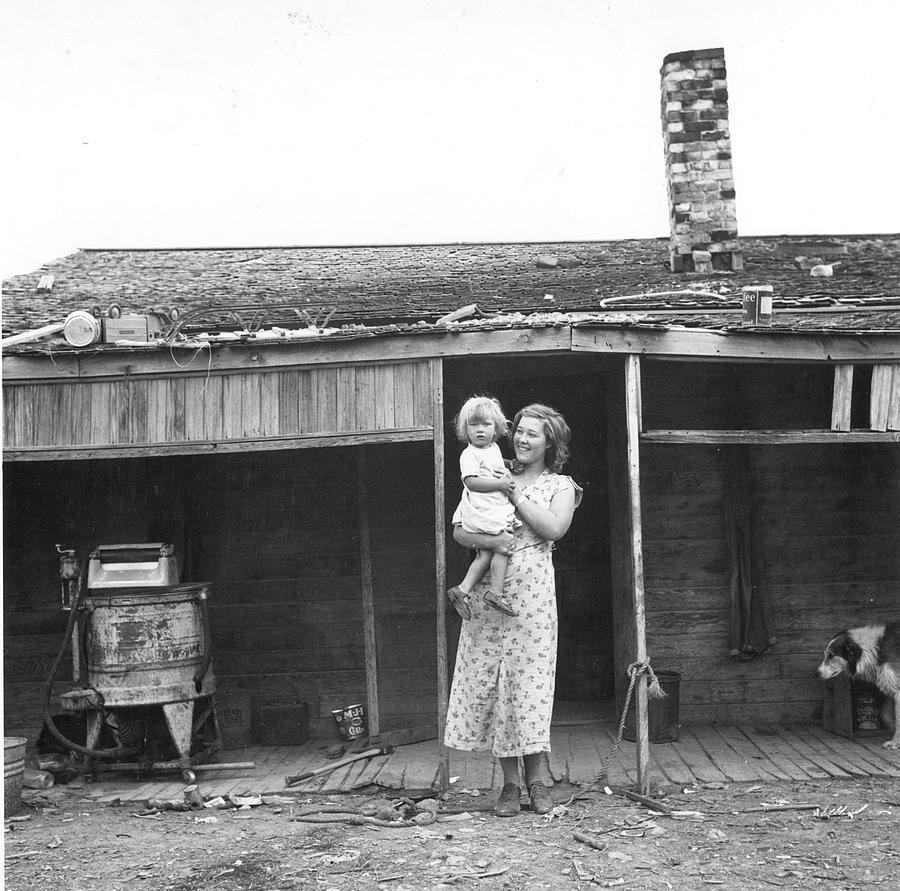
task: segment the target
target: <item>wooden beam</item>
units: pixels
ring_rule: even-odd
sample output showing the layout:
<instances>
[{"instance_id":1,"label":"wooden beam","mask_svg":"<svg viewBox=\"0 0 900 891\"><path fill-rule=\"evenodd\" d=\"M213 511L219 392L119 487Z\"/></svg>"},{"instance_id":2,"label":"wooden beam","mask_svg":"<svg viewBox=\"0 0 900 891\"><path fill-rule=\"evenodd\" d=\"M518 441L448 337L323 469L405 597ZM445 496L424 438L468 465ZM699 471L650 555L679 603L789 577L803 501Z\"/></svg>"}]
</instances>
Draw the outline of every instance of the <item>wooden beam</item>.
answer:
<instances>
[{"instance_id":1,"label":"wooden beam","mask_svg":"<svg viewBox=\"0 0 900 891\"><path fill-rule=\"evenodd\" d=\"M16 461L55 460L74 460L133 457L151 457L169 455L222 454L250 451L267 451L289 449L347 446L397 442L427 441L432 439L433 431L430 427L395 428L364 432L353 432L322 435L317 434L240 439L206 440L179 442L164 442L140 445L130 444L115 444L100 446L82 446L17 449L3 449L3 460Z\"/></svg>"},{"instance_id":2,"label":"wooden beam","mask_svg":"<svg viewBox=\"0 0 900 891\"><path fill-rule=\"evenodd\" d=\"M18 344L31 342L39 339L43 337L58 333L64 329L65 322L49 324L41 327L9 336L0 340L0 349L9 347Z\"/></svg>"},{"instance_id":3,"label":"wooden beam","mask_svg":"<svg viewBox=\"0 0 900 891\"><path fill-rule=\"evenodd\" d=\"M649 430L640 435L642 442L655 443L713 445L745 444L768 445L837 444L856 443L877 443L900 442L900 432L879 432L856 430L847 432L827 430Z\"/></svg>"},{"instance_id":4,"label":"wooden beam","mask_svg":"<svg viewBox=\"0 0 900 891\"><path fill-rule=\"evenodd\" d=\"M694 361L707 360L788 362L865 363L900 359L900 332L844 335L760 334L691 329L596 328L580 325L572 329L572 351L582 351L635 353L654 357Z\"/></svg>"},{"instance_id":5,"label":"wooden beam","mask_svg":"<svg viewBox=\"0 0 900 891\"><path fill-rule=\"evenodd\" d=\"M301 342L262 341L207 348L181 347L111 348L2 356L4 386L17 381L58 380L71 377L85 378L183 374L205 375L242 369L329 364L357 364L474 355L554 353L577 351L639 354L680 361L722 360L731 362L754 361L870 364L900 360L900 332L877 332L850 335L754 334L698 329L561 327L503 328L476 331L461 329L415 334L370 335Z\"/></svg>"},{"instance_id":6,"label":"wooden beam","mask_svg":"<svg viewBox=\"0 0 900 891\"><path fill-rule=\"evenodd\" d=\"M378 686L378 659L372 574L370 516L368 489L368 476L369 472L366 447L362 447L357 453L360 566L361 587L364 627L364 645L368 714L368 730L370 735L378 735L380 731L380 716Z\"/></svg>"},{"instance_id":7,"label":"wooden beam","mask_svg":"<svg viewBox=\"0 0 900 891\"><path fill-rule=\"evenodd\" d=\"M21 354L2 358L3 385L13 381L59 380L73 377L84 378L184 374L206 376L220 372L251 369L275 369L291 366L394 363L432 358L509 353L568 352L571 344L571 329L565 325L557 327L508 328L474 331L451 329L414 335L376 334L298 342L263 341L207 348L158 346L123 348L56 351L52 354Z\"/></svg>"},{"instance_id":8,"label":"wooden beam","mask_svg":"<svg viewBox=\"0 0 900 891\"><path fill-rule=\"evenodd\" d=\"M626 447L629 499L633 610L634 616L636 661L642 663L647 659L641 512L639 439L641 422L640 413L641 400L640 391L640 358L636 355L628 355L625 364L625 401ZM635 689L636 699L636 731L637 779L640 792L645 795L649 794L649 731L648 720L647 675L642 673L638 678Z\"/></svg>"},{"instance_id":9,"label":"wooden beam","mask_svg":"<svg viewBox=\"0 0 900 891\"><path fill-rule=\"evenodd\" d=\"M433 451L434 465L435 557L437 665L438 733L439 761L437 781L440 791L445 792L449 787L449 751L444 744L444 736L448 705L448 663L446 625L446 537L444 439L443 372L442 360L436 359L431 362L433 403Z\"/></svg>"},{"instance_id":10,"label":"wooden beam","mask_svg":"<svg viewBox=\"0 0 900 891\"><path fill-rule=\"evenodd\" d=\"M852 393L854 366L850 364L840 364L835 366L834 371L833 396L832 403L831 429L835 431L849 431L851 427L851 417Z\"/></svg>"}]
</instances>

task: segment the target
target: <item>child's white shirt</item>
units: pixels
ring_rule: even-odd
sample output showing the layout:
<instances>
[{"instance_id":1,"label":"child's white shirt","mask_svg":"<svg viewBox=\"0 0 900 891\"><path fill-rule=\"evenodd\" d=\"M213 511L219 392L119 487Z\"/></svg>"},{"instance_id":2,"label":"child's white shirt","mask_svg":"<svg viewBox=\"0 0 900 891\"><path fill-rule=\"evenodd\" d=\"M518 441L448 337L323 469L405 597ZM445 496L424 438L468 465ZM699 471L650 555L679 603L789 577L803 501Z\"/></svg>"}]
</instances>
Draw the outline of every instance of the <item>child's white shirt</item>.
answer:
<instances>
[{"instance_id":1,"label":"child's white shirt","mask_svg":"<svg viewBox=\"0 0 900 891\"><path fill-rule=\"evenodd\" d=\"M475 533L498 534L517 524L515 516L515 509L505 494L501 491L485 492L470 491L465 485L466 477L496 478L495 471L506 471L500 449L496 442L485 448L477 448L470 444L462 452L459 460L461 477L463 481L463 490L461 499L452 519L453 525L461 525L464 530Z\"/></svg>"}]
</instances>

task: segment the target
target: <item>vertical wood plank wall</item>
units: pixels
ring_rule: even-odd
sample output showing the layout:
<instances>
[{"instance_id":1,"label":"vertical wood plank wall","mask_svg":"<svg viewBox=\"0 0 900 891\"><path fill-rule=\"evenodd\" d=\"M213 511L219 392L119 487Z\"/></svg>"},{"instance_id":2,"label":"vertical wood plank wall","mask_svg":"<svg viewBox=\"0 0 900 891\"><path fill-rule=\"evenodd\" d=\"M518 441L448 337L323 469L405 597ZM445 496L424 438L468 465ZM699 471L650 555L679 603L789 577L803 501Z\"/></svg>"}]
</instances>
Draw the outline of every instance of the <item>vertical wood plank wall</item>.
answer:
<instances>
[{"instance_id":1,"label":"vertical wood plank wall","mask_svg":"<svg viewBox=\"0 0 900 891\"><path fill-rule=\"evenodd\" d=\"M210 581L215 670L221 691L243 687L251 692L254 712L264 703L307 702L315 734L338 739L330 710L366 698L365 654L355 448L330 448L228 455L68 462L24 462L4 468L5 511L17 521L4 523L5 730L34 739L40 726L40 693L62 639L66 616L59 608L58 556L53 545L59 541L79 549L114 541L172 540L184 563L183 579ZM373 599L378 650L381 729L419 724L437 713L435 617L435 569L433 456L431 442L367 446ZM67 658L61 676L70 678Z\"/></svg>"},{"instance_id":2,"label":"vertical wood plank wall","mask_svg":"<svg viewBox=\"0 0 900 891\"><path fill-rule=\"evenodd\" d=\"M112 381L72 381L4 386L4 442L6 448L132 445L385 430L396 428L430 427L433 419L429 362L407 362L360 366L329 366L160 378L128 378Z\"/></svg>"},{"instance_id":3,"label":"vertical wood plank wall","mask_svg":"<svg viewBox=\"0 0 900 891\"><path fill-rule=\"evenodd\" d=\"M809 720L821 714L822 689L814 673L827 639L847 625L895 617L900 580L900 449L895 444L772 446L748 446L756 542L762 550L767 582L774 601L777 644L768 653L748 661L729 656L728 613L729 558L725 537L725 463L722 450L712 446L660 445L642 444L642 491L648 648L655 667L681 671L681 718L688 721ZM771 429L819 425L830 416L833 371L781 366L767 369L747 366L679 365L643 362L644 426L661 428L746 426ZM736 373L744 418L736 419Z\"/></svg>"}]
</instances>

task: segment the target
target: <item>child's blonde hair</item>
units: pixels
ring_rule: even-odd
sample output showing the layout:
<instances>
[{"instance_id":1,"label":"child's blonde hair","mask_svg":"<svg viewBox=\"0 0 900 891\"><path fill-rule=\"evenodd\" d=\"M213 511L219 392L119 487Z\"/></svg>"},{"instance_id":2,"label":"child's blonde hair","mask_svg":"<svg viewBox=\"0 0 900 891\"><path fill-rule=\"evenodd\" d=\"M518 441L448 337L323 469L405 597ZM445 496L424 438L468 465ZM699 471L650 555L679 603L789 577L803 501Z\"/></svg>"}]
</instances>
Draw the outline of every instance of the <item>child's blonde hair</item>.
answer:
<instances>
[{"instance_id":1,"label":"child's blonde hair","mask_svg":"<svg viewBox=\"0 0 900 891\"><path fill-rule=\"evenodd\" d=\"M473 396L466 400L454 420L455 429L457 437L460 442L468 442L468 432L467 427L470 422L476 420L492 421L495 427L494 438L495 442L508 434L510 423L504 415L499 402L496 398L485 396Z\"/></svg>"}]
</instances>

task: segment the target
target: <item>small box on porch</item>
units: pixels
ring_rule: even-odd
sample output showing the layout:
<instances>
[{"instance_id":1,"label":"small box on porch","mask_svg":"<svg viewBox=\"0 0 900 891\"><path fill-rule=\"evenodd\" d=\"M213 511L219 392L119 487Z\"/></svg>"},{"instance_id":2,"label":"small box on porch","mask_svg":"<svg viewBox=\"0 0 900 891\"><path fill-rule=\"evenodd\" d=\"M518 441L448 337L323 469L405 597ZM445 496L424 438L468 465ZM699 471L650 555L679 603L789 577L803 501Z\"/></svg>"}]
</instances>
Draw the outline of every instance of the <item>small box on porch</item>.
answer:
<instances>
[{"instance_id":1,"label":"small box on porch","mask_svg":"<svg viewBox=\"0 0 900 891\"><path fill-rule=\"evenodd\" d=\"M305 744L309 738L309 708L306 702L300 703L268 703L260 705L257 714L257 720L254 726L254 739L258 744L273 746L297 746Z\"/></svg>"},{"instance_id":2,"label":"small box on porch","mask_svg":"<svg viewBox=\"0 0 900 891\"><path fill-rule=\"evenodd\" d=\"M251 699L249 691L240 689L222 691L216 695L216 721L222 746L225 750L246 747L251 743Z\"/></svg>"},{"instance_id":3,"label":"small box on porch","mask_svg":"<svg viewBox=\"0 0 900 891\"><path fill-rule=\"evenodd\" d=\"M849 738L881 734L885 731L880 725L879 714L882 696L874 685L864 682L854 681L844 673L824 682L823 717L823 728L833 733Z\"/></svg>"}]
</instances>

